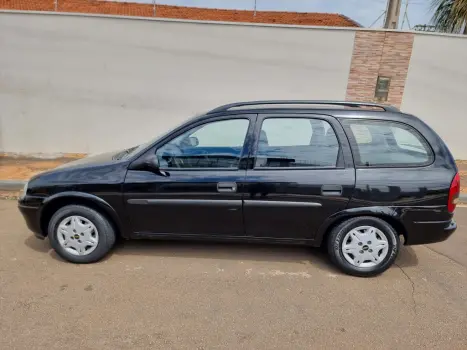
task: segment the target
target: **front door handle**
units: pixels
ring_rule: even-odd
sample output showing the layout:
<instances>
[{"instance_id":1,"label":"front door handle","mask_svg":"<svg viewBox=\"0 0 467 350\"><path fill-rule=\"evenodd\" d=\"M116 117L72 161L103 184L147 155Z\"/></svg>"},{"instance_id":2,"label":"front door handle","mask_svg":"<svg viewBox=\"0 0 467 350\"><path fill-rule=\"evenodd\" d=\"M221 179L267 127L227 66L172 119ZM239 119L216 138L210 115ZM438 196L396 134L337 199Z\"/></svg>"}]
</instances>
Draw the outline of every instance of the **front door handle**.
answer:
<instances>
[{"instance_id":1,"label":"front door handle","mask_svg":"<svg viewBox=\"0 0 467 350\"><path fill-rule=\"evenodd\" d=\"M217 188L218 192L236 192L237 190L237 184L234 182L221 182L217 184Z\"/></svg>"},{"instance_id":2,"label":"front door handle","mask_svg":"<svg viewBox=\"0 0 467 350\"><path fill-rule=\"evenodd\" d=\"M321 188L321 192L323 196L341 196L342 194L342 186L338 185L323 185Z\"/></svg>"}]
</instances>

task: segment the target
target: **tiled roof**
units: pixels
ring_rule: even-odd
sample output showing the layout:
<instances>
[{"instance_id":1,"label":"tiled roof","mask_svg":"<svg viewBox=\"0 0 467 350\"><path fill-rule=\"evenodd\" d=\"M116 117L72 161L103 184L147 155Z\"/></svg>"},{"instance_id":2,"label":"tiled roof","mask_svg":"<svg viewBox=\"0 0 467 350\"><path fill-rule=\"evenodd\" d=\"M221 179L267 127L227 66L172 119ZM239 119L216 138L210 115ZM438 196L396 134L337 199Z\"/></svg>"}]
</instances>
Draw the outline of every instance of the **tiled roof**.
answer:
<instances>
[{"instance_id":1,"label":"tiled roof","mask_svg":"<svg viewBox=\"0 0 467 350\"><path fill-rule=\"evenodd\" d=\"M253 11L237 10L213 9L160 5L156 5L156 17L167 18L220 21L259 23L326 26L351 27L359 27L358 23L340 14L322 13L307 13L264 11L258 11L255 17ZM151 3L146 4L126 2L81 0L57 0L57 11L62 12L71 12L136 16L153 17L154 13L154 9ZM55 0L0 0L0 9L50 11L55 11Z\"/></svg>"}]
</instances>

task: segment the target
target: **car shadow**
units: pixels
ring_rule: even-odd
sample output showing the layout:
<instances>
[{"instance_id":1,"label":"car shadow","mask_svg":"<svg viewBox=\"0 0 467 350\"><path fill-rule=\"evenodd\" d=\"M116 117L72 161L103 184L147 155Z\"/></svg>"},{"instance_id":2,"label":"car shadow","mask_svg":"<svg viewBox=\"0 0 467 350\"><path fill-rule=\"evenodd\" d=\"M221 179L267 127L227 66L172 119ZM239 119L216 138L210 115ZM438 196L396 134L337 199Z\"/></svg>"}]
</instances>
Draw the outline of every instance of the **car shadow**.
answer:
<instances>
[{"instance_id":1,"label":"car shadow","mask_svg":"<svg viewBox=\"0 0 467 350\"><path fill-rule=\"evenodd\" d=\"M414 249L410 246L402 246L399 252L399 254L395 262L399 267L408 267L417 266L419 262L417 255Z\"/></svg>"},{"instance_id":2,"label":"car shadow","mask_svg":"<svg viewBox=\"0 0 467 350\"><path fill-rule=\"evenodd\" d=\"M44 253L48 254L51 257L56 260L63 262L65 262L65 260L60 257L53 249L50 245L48 239L43 240L39 239L34 236L29 236L24 242L26 246L37 252Z\"/></svg>"},{"instance_id":3,"label":"car shadow","mask_svg":"<svg viewBox=\"0 0 467 350\"><path fill-rule=\"evenodd\" d=\"M210 259L217 259L243 261L286 262L290 262L305 265L311 265L335 274L342 273L330 262L326 253L322 249L303 246L292 246L254 243L254 244L227 242L229 243L189 241L170 241L148 240L132 240L119 242L112 255L138 255L143 256Z\"/></svg>"},{"instance_id":4,"label":"car shadow","mask_svg":"<svg viewBox=\"0 0 467 350\"><path fill-rule=\"evenodd\" d=\"M219 259L245 261L284 262L293 262L305 265L310 264L333 273L341 273L330 262L325 252L318 248L313 248L302 246L290 246L278 245L235 243L220 243L192 241L148 240L131 240L129 241L119 240L114 248L101 262L111 259L115 255L129 256L127 255L162 257L194 258L205 259ZM29 236L24 242L26 246L35 251L47 254L54 259L62 262L66 262L52 248L48 240L40 240L33 236Z\"/></svg>"},{"instance_id":5,"label":"car shadow","mask_svg":"<svg viewBox=\"0 0 467 350\"><path fill-rule=\"evenodd\" d=\"M52 249L48 241L39 239L34 236L29 236L24 242L26 246L27 246L33 250L42 253L47 253Z\"/></svg>"},{"instance_id":6,"label":"car shadow","mask_svg":"<svg viewBox=\"0 0 467 350\"><path fill-rule=\"evenodd\" d=\"M142 256L210 259L219 259L245 261L288 262L311 265L334 274L344 274L331 263L327 254L323 249L303 246L273 245L269 244L224 243L181 241L138 240L122 241L117 242L114 248L101 262L108 260L120 255L125 256L129 255ZM63 262L65 261L52 249L48 240L40 240L33 236L29 236L25 241L25 245L37 252L49 254L53 259ZM414 248L402 246L395 264L402 267L418 266L418 259Z\"/></svg>"},{"instance_id":7,"label":"car shadow","mask_svg":"<svg viewBox=\"0 0 467 350\"><path fill-rule=\"evenodd\" d=\"M52 258L58 261L62 262L69 263L69 262L61 258L50 245L48 239L43 240L39 239L34 236L29 236L24 242L26 246L35 251L41 253L47 254ZM97 263L107 261L112 255L112 252L111 252Z\"/></svg>"}]
</instances>

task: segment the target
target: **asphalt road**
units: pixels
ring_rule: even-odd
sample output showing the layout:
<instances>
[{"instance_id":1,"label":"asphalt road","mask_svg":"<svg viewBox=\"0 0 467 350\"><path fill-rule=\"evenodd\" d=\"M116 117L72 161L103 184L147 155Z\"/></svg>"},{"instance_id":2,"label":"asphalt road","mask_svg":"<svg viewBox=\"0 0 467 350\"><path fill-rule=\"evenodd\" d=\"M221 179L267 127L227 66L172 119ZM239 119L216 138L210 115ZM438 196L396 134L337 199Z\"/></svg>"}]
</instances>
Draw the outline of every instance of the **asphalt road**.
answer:
<instances>
[{"instance_id":1,"label":"asphalt road","mask_svg":"<svg viewBox=\"0 0 467 350\"><path fill-rule=\"evenodd\" d=\"M28 232L13 201L0 201L0 349L278 349L398 349L421 348L454 350L467 348L467 209L458 209L457 219L461 227L450 240L438 245L403 248L395 266L379 277L367 279L349 277L338 272L319 251L301 247L178 243L143 241L128 242L119 245L112 255L100 263L89 265L72 265L61 260L50 249L48 241L37 240Z\"/></svg>"}]
</instances>

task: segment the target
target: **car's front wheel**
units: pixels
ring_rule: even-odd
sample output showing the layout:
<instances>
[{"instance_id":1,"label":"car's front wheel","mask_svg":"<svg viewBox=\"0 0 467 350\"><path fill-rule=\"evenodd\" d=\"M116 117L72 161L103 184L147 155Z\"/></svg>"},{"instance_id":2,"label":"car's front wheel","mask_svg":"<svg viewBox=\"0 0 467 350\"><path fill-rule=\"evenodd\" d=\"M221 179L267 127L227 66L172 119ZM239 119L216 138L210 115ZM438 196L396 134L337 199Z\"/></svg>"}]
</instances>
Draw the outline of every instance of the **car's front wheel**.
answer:
<instances>
[{"instance_id":1,"label":"car's front wheel","mask_svg":"<svg viewBox=\"0 0 467 350\"><path fill-rule=\"evenodd\" d=\"M75 263L91 263L102 259L111 249L115 242L116 237L114 229L111 223L100 213L90 208L79 205L68 205L58 210L52 217L48 226L48 236L52 246L59 256L66 260Z\"/></svg>"},{"instance_id":2,"label":"car's front wheel","mask_svg":"<svg viewBox=\"0 0 467 350\"><path fill-rule=\"evenodd\" d=\"M363 277L368 277L380 274L389 268L394 262L397 256L399 250L400 242L399 236L392 226L385 221L381 219L373 217L356 217L345 221L333 228L328 237L328 252L332 261L342 270L351 275Z\"/></svg>"}]
</instances>

